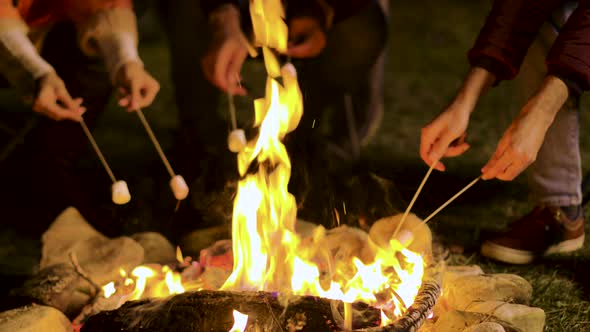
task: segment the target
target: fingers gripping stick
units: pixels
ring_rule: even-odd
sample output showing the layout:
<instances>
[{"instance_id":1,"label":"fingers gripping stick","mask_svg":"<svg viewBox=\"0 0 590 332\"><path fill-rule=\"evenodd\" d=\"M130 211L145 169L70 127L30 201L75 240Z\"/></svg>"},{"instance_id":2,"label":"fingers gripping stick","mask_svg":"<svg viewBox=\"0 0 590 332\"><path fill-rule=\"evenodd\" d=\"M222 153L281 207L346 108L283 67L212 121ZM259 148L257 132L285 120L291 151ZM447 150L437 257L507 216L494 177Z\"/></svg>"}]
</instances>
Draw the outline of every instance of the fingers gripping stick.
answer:
<instances>
[{"instance_id":1,"label":"fingers gripping stick","mask_svg":"<svg viewBox=\"0 0 590 332\"><path fill-rule=\"evenodd\" d=\"M129 202L131 198L126 182L122 180L117 181L114 175L105 158L101 152L89 129L88 128L83 119L81 119L80 122L82 128L89 140L92 146L113 183L111 187L112 195L112 201L116 204L120 205L125 204Z\"/></svg>"},{"instance_id":2,"label":"fingers gripping stick","mask_svg":"<svg viewBox=\"0 0 590 332\"><path fill-rule=\"evenodd\" d=\"M175 174L159 143L140 108L137 108L136 112L138 116L156 149L160 157L171 177L169 184L174 195L177 200L184 200L188 196L189 190L188 186L182 176Z\"/></svg>"}]
</instances>

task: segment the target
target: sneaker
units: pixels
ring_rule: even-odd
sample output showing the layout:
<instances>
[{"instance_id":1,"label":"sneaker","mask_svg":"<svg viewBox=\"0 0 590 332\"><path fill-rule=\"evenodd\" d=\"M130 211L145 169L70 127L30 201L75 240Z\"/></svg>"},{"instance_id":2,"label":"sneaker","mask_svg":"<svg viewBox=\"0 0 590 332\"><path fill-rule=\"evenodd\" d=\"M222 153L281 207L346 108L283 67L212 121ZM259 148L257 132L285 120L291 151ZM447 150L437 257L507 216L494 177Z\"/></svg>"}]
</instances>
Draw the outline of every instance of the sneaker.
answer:
<instances>
[{"instance_id":1,"label":"sneaker","mask_svg":"<svg viewBox=\"0 0 590 332\"><path fill-rule=\"evenodd\" d=\"M528 264L538 257L550 254L571 252L581 248L584 243L584 220L582 215L574 221L568 219L559 207L537 206L531 212L512 224L509 230L485 242L481 248L481 255L503 262L513 264Z\"/></svg>"}]
</instances>

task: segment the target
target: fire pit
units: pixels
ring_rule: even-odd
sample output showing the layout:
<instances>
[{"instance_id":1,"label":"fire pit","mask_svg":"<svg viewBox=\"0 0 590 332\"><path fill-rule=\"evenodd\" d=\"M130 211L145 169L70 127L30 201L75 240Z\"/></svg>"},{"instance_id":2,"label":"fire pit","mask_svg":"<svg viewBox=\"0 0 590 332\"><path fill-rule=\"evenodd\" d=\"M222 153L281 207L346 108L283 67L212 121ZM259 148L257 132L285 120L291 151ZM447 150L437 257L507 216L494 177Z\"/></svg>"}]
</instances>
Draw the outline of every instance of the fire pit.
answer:
<instances>
[{"instance_id":1,"label":"fire pit","mask_svg":"<svg viewBox=\"0 0 590 332\"><path fill-rule=\"evenodd\" d=\"M334 301L323 298L307 296L294 296L286 307L281 304L280 294L265 292L196 291L189 292L165 299L150 299L128 302L117 310L104 312L91 317L83 326L81 332L117 331L230 331L233 323L232 309L248 315L248 327L243 331L342 331L344 323L344 304L339 301ZM415 301L401 318L387 325L383 325L383 315L380 310L361 303L356 303L352 306L354 312L353 327L354 331L416 331L430 315L440 291L438 280L431 280L424 283Z\"/></svg>"},{"instance_id":2,"label":"fire pit","mask_svg":"<svg viewBox=\"0 0 590 332\"><path fill-rule=\"evenodd\" d=\"M425 268L430 252L431 232L419 220L395 237L404 220L392 219L376 223L370 233L344 226L328 231L319 225L305 235L296 231L297 206L293 195L287 191L291 173L291 162L282 139L297 127L303 112L302 99L295 68L290 62L281 63L278 54L286 54L288 33L281 1L250 1L250 9L256 46L262 50L267 73L266 96L255 101L255 127L259 128L257 136L248 141L236 142L235 127L228 140L230 150L237 153L238 170L240 174L232 219L232 271L220 288L197 286L198 292L190 292L162 300L145 300L126 304L117 310L96 315L85 323L83 331L114 330L135 331L187 330L242 331L249 329L266 331L283 330L305 330L310 331L368 329L394 331L413 331L421 325L432 310L440 289L437 281L423 282ZM238 328L240 316L249 322ZM236 326L231 328L233 310ZM144 272L134 270L133 275L139 276ZM146 281L137 281L143 288ZM230 111L234 110L230 97Z\"/></svg>"}]
</instances>

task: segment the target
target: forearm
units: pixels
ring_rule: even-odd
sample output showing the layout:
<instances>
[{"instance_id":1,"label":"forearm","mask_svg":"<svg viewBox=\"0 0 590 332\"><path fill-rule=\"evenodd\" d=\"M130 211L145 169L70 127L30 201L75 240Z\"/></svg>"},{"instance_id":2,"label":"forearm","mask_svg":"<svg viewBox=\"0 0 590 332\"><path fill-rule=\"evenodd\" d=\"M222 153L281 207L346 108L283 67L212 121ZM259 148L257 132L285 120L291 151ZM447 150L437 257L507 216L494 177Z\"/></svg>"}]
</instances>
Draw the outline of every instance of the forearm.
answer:
<instances>
[{"instance_id":1,"label":"forearm","mask_svg":"<svg viewBox=\"0 0 590 332\"><path fill-rule=\"evenodd\" d=\"M232 5L236 7L237 8L239 8L239 2L236 0L200 0L200 5L203 11L203 12L207 17L213 12L220 7L227 5Z\"/></svg>"},{"instance_id":2,"label":"forearm","mask_svg":"<svg viewBox=\"0 0 590 332\"><path fill-rule=\"evenodd\" d=\"M137 50L138 42L136 16L130 8L114 8L102 10L96 13L79 26L81 38L81 47L88 55L98 54L103 58L108 72L112 82L115 82L115 78L120 68L127 63L132 62L143 64L140 58Z\"/></svg>"},{"instance_id":3,"label":"forearm","mask_svg":"<svg viewBox=\"0 0 590 332\"><path fill-rule=\"evenodd\" d=\"M533 97L532 96L524 107L522 112L534 112L534 116L539 119L539 125L547 129L551 124L555 117L567 100L569 95L569 89L565 82L556 76L548 75L544 80L541 86Z\"/></svg>"},{"instance_id":4,"label":"forearm","mask_svg":"<svg viewBox=\"0 0 590 332\"><path fill-rule=\"evenodd\" d=\"M463 104L462 109L469 110L469 113L473 112L480 97L492 86L496 80L495 75L483 68L473 66L465 79L454 100L454 102Z\"/></svg>"},{"instance_id":5,"label":"forearm","mask_svg":"<svg viewBox=\"0 0 590 332\"><path fill-rule=\"evenodd\" d=\"M27 28L25 23L19 18L4 18L0 25L0 73L14 86L18 89L25 90L32 88L34 80L54 71L53 67L41 57L31 41L27 36Z\"/></svg>"}]
</instances>

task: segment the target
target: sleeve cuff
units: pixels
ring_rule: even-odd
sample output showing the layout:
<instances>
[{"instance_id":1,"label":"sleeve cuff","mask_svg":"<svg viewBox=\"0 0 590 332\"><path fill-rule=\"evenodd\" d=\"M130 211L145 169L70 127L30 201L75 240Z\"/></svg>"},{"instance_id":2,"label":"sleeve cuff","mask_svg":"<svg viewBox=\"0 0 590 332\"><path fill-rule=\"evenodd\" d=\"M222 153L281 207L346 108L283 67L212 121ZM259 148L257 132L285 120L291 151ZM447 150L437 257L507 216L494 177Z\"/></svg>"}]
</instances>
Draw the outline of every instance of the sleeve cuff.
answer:
<instances>
[{"instance_id":1,"label":"sleeve cuff","mask_svg":"<svg viewBox=\"0 0 590 332\"><path fill-rule=\"evenodd\" d=\"M116 75L121 66L132 61L143 64L137 51L138 41L137 25L135 15L131 8L114 8L100 11L87 20L87 22L79 26L80 42L81 49L88 55L101 55L104 60L107 69L112 82L115 82Z\"/></svg>"},{"instance_id":2,"label":"sleeve cuff","mask_svg":"<svg viewBox=\"0 0 590 332\"><path fill-rule=\"evenodd\" d=\"M135 62L140 63L143 67L143 63L140 58L137 49L137 42L132 34L123 32L124 33L115 34L96 39L96 41L103 57L104 62L110 78L111 82L115 83L117 74L122 66L130 62Z\"/></svg>"},{"instance_id":3,"label":"sleeve cuff","mask_svg":"<svg viewBox=\"0 0 590 332\"><path fill-rule=\"evenodd\" d=\"M576 80L568 77L567 76L553 70L550 70L548 74L554 76L558 78L564 82L568 88L570 96L579 97L582 95L585 90L584 89L582 84Z\"/></svg>"},{"instance_id":4,"label":"sleeve cuff","mask_svg":"<svg viewBox=\"0 0 590 332\"><path fill-rule=\"evenodd\" d=\"M24 31L17 29L0 31L0 56L3 60L0 64L0 71L11 84L19 90L25 92L31 89L34 85L34 81L47 74L54 71L53 67L39 55L37 50Z\"/></svg>"}]
</instances>

